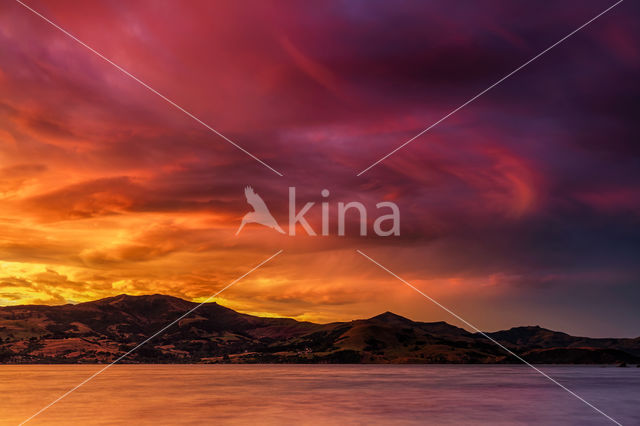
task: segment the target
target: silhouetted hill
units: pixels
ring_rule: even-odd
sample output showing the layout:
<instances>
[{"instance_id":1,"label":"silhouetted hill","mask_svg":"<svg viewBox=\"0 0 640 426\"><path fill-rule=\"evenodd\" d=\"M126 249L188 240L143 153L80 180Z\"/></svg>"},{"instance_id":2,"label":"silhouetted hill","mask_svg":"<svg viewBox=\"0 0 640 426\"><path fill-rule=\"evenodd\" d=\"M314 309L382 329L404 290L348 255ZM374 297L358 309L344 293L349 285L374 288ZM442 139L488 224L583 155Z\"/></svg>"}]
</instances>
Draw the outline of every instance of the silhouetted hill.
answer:
<instances>
[{"instance_id":1,"label":"silhouetted hill","mask_svg":"<svg viewBox=\"0 0 640 426\"><path fill-rule=\"evenodd\" d=\"M201 363L231 362L244 363L266 362L295 363L500 363L518 362L483 336L443 322L417 322L389 312L368 319L322 324L302 322L286 318L265 318L242 314L214 303L207 303L134 352L122 362ZM0 363L52 363L109 362L123 354L197 305L179 298L161 295L136 296L120 295L91 302L59 306L31 305L0 307ZM488 334L531 362L542 363L640 363L640 339L596 339L577 337L537 327L517 327Z\"/></svg>"},{"instance_id":2,"label":"silhouetted hill","mask_svg":"<svg viewBox=\"0 0 640 426\"><path fill-rule=\"evenodd\" d=\"M530 326L526 327L515 327L508 330L491 333L485 333L510 348L518 348L526 351L561 347L572 348L616 349L622 350L636 356L640 356L640 338L629 339L609 338L599 338L577 337L569 335L565 333L545 329L538 326Z\"/></svg>"}]
</instances>

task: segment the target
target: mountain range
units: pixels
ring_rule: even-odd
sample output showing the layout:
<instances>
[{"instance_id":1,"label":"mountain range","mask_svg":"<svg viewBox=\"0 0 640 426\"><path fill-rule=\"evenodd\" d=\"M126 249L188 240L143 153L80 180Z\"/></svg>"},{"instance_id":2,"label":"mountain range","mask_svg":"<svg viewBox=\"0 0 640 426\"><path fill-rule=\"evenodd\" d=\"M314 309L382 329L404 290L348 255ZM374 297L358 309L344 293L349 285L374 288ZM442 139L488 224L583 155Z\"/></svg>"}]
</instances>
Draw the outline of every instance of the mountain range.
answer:
<instances>
[{"instance_id":1,"label":"mountain range","mask_svg":"<svg viewBox=\"0 0 640 426\"><path fill-rule=\"evenodd\" d=\"M368 319L320 324L285 318L266 318L239 313L215 303L206 303L122 360L131 363L515 363L520 362L483 336L443 322L417 322L389 312ZM116 359L198 304L166 295L129 296L125 294L90 302L57 306L29 305L0 307L0 363L107 363ZM558 364L640 364L640 338L596 338L578 337L534 326L525 326L486 334L532 363Z\"/></svg>"}]
</instances>

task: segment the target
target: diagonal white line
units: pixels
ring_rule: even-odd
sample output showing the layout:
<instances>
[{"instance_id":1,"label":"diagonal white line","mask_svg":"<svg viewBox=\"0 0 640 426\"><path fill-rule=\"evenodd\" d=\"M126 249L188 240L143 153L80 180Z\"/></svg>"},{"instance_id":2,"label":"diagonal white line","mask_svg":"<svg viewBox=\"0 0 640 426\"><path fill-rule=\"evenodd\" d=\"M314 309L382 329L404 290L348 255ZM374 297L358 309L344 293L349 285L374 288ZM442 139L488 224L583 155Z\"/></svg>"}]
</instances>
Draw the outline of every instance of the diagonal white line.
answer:
<instances>
[{"instance_id":1,"label":"diagonal white line","mask_svg":"<svg viewBox=\"0 0 640 426\"><path fill-rule=\"evenodd\" d=\"M360 250L355 250L360 254L367 259L414 290L433 303L472 329L498 346L502 349L540 374L572 395L617 425L622 426L620 423L590 403L580 396L557 381L497 341L461 317L426 294L381 264L364 253Z\"/></svg>"},{"instance_id":2,"label":"diagonal white line","mask_svg":"<svg viewBox=\"0 0 640 426\"><path fill-rule=\"evenodd\" d=\"M138 83L164 100L168 103L188 116L235 147L263 165L278 175L283 177L283 174L278 171L215 129L179 105L156 90L132 74L85 43L73 35L20 0L14 0L18 3L60 31L102 59L107 62L126 75Z\"/></svg>"},{"instance_id":3,"label":"diagonal white line","mask_svg":"<svg viewBox=\"0 0 640 426\"><path fill-rule=\"evenodd\" d=\"M19 424L21 426L25 424L55 404L73 392L93 379L100 374L132 353L153 339L184 318L192 313L206 303L233 285L283 252L283 250L280 250L233 281L223 288L180 316L164 327L115 360L60 396L56 399Z\"/></svg>"},{"instance_id":4,"label":"diagonal white line","mask_svg":"<svg viewBox=\"0 0 640 426\"><path fill-rule=\"evenodd\" d=\"M412 142L433 128L446 119L471 103L519 71L545 54L599 18L624 1L620 0L615 3L591 19L544 50L535 56L476 95L437 121L378 160L357 174L357 176L360 176Z\"/></svg>"}]
</instances>

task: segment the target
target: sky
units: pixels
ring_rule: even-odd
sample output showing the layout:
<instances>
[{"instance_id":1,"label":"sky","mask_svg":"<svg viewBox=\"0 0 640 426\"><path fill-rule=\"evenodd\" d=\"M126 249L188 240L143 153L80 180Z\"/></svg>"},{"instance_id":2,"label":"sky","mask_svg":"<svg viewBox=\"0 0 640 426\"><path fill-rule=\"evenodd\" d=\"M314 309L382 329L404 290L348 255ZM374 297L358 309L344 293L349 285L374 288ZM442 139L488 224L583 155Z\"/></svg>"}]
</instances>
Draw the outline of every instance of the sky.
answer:
<instances>
[{"instance_id":1,"label":"sky","mask_svg":"<svg viewBox=\"0 0 640 426\"><path fill-rule=\"evenodd\" d=\"M282 253L216 297L217 302L242 312L323 322L351 320L390 311L417 320L463 324L358 253L362 251L480 329L491 331L522 325L538 325L582 336L640 337L640 151L636 118L640 109L638 4L626 1L365 173L358 173L610 6L614 1L562 1L546 4L524 1L337 1L323 2L263 1L240 2L178 1L82 2L29 0L27 4L282 174L278 175L19 4L8 0L0 5L0 305L77 303L120 294L167 294L201 302L278 251ZM298 207L314 201L307 220L319 232L322 201L329 203L330 236L307 236L301 228L291 237L253 223L235 235L242 217L251 210L244 197L244 186L252 186L284 228L288 223L288 187L295 187ZM400 235L381 237L371 231L381 201L394 201L401 211ZM355 214L348 215L346 236L337 236L337 204L359 200L367 209L369 235L360 237Z\"/></svg>"}]
</instances>

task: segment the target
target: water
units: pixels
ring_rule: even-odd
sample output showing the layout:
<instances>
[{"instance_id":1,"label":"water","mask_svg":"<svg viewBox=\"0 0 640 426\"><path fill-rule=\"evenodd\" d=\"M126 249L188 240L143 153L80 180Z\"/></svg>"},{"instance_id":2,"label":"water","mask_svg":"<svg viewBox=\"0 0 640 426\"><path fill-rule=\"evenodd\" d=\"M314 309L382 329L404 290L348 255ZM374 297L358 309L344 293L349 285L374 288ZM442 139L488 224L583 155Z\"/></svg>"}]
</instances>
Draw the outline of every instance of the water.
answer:
<instances>
[{"instance_id":1,"label":"water","mask_svg":"<svg viewBox=\"0 0 640 426\"><path fill-rule=\"evenodd\" d=\"M334 424L338 425L359 424L449 424L462 425L485 424L569 424L584 425L613 424L600 414L526 366L341 365L115 365L34 419L29 424L53 425L72 424L95 425L126 424L149 425L252 424ZM0 424L18 424L102 367L95 365L2 365L0 369ZM547 373L623 424L640 426L640 368L566 366L541 367Z\"/></svg>"}]
</instances>

